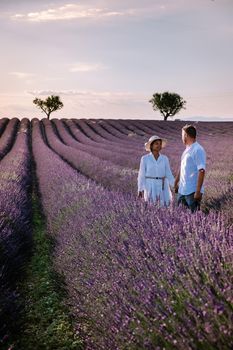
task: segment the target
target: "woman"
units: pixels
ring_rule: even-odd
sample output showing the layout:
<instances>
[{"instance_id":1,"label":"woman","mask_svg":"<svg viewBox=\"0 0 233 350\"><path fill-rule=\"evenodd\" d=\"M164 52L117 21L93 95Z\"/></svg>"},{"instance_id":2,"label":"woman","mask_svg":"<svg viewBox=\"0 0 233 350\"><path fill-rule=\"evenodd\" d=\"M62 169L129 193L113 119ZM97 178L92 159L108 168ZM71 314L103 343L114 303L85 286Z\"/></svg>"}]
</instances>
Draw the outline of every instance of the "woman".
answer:
<instances>
[{"instance_id":1,"label":"woman","mask_svg":"<svg viewBox=\"0 0 233 350\"><path fill-rule=\"evenodd\" d=\"M149 154L142 156L140 163L140 167L138 177L138 197L143 199L147 202L158 202L162 206L167 206L171 203L172 199L172 194L169 186L174 186L174 177L171 171L169 161L167 156L160 154L161 149L166 146L166 140L158 136L154 135L149 140L145 145L146 151L150 152Z\"/></svg>"}]
</instances>

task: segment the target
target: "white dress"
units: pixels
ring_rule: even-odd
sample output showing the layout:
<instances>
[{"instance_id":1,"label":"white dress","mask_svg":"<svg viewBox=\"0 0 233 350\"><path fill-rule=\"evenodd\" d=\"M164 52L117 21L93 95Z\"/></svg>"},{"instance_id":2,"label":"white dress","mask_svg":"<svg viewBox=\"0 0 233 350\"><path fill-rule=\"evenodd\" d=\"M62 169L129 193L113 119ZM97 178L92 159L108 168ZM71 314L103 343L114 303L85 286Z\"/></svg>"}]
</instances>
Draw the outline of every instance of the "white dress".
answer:
<instances>
[{"instance_id":1,"label":"white dress","mask_svg":"<svg viewBox=\"0 0 233 350\"><path fill-rule=\"evenodd\" d=\"M172 200L172 194L169 186L174 186L174 177L171 171L169 161L167 156L160 154L157 160L156 160L151 152L149 154L142 156L140 163L140 167L138 177L138 191L144 191L144 197L145 201L150 202L158 202L162 206L166 206L170 204ZM164 181L160 178L165 177Z\"/></svg>"}]
</instances>

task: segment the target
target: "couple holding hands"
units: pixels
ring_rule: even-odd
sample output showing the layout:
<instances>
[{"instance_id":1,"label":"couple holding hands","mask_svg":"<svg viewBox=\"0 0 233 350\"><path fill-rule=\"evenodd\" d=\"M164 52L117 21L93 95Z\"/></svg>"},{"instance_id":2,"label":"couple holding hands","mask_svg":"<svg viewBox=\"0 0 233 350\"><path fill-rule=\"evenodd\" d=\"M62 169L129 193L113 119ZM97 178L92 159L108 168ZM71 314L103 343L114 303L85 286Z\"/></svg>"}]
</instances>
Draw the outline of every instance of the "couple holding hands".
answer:
<instances>
[{"instance_id":1,"label":"couple holding hands","mask_svg":"<svg viewBox=\"0 0 233 350\"><path fill-rule=\"evenodd\" d=\"M177 202L191 209L192 212L200 209L200 204L204 190L203 184L204 180L206 164L206 154L204 149L196 140L196 128L192 125L185 125L182 129L182 140L186 148L185 149L181 157L181 167L175 179L171 171L168 157L160 153L161 149L165 147L166 143L166 140L155 135L151 137L145 145L145 149L149 154L142 156L140 163L140 167L138 177L138 197L143 198L147 202L157 203L161 206L168 206L172 201L172 193L170 188L174 188L174 192L178 193L177 198Z\"/></svg>"}]
</instances>

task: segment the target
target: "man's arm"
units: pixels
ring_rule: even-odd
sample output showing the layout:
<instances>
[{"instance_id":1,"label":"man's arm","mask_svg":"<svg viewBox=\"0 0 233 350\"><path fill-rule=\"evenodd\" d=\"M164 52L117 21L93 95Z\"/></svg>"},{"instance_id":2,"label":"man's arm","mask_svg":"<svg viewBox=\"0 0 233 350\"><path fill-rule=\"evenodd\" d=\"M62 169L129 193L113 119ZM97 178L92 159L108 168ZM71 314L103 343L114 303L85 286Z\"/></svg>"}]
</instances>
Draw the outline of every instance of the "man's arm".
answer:
<instances>
[{"instance_id":1,"label":"man's arm","mask_svg":"<svg viewBox=\"0 0 233 350\"><path fill-rule=\"evenodd\" d=\"M204 169L200 169L198 173L198 178L196 191L194 195L194 199L199 200L203 199L202 198L201 188L203 184L205 175L205 171Z\"/></svg>"},{"instance_id":2,"label":"man's arm","mask_svg":"<svg viewBox=\"0 0 233 350\"><path fill-rule=\"evenodd\" d=\"M174 184L174 189L177 194L178 191L180 177L180 169L176 176Z\"/></svg>"}]
</instances>

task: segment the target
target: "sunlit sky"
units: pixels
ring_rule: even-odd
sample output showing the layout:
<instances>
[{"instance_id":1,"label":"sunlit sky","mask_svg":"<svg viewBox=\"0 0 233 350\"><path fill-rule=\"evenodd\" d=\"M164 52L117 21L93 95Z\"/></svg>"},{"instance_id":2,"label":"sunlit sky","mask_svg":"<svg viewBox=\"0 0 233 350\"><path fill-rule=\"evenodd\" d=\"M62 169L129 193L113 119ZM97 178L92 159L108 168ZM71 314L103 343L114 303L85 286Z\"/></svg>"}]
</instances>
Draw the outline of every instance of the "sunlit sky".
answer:
<instances>
[{"instance_id":1,"label":"sunlit sky","mask_svg":"<svg viewBox=\"0 0 233 350\"><path fill-rule=\"evenodd\" d=\"M38 1L20 0L0 0L0 35L1 51L0 117L13 117L42 118L43 115L32 102L35 97L45 98L52 94L59 95L65 106L61 111L51 114L54 118L118 118L161 119L159 112L154 112L151 105L148 101L154 93L167 91L179 93L187 102L186 108L174 118L200 120L233 120L233 0L83 0L79 1L65 0L42 0Z\"/></svg>"}]
</instances>

